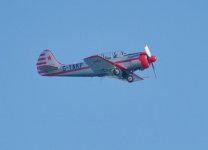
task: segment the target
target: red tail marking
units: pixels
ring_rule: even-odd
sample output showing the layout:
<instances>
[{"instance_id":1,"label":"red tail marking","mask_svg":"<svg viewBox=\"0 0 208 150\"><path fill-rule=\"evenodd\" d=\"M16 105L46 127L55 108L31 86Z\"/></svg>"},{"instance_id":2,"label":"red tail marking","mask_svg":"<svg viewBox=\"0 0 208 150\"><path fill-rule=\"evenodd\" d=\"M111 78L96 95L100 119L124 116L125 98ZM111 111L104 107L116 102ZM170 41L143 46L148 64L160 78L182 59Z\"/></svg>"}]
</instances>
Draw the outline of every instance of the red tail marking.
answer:
<instances>
[{"instance_id":1,"label":"red tail marking","mask_svg":"<svg viewBox=\"0 0 208 150\"><path fill-rule=\"evenodd\" d=\"M47 63L45 62L40 62L42 63L38 63L35 65L43 65Z\"/></svg>"},{"instance_id":2,"label":"red tail marking","mask_svg":"<svg viewBox=\"0 0 208 150\"><path fill-rule=\"evenodd\" d=\"M44 53L39 56L45 56L45 53Z\"/></svg>"},{"instance_id":3,"label":"red tail marking","mask_svg":"<svg viewBox=\"0 0 208 150\"><path fill-rule=\"evenodd\" d=\"M46 58L39 58L38 61L46 60Z\"/></svg>"},{"instance_id":4,"label":"red tail marking","mask_svg":"<svg viewBox=\"0 0 208 150\"><path fill-rule=\"evenodd\" d=\"M48 59L49 60L51 60L51 56L49 54Z\"/></svg>"},{"instance_id":5,"label":"red tail marking","mask_svg":"<svg viewBox=\"0 0 208 150\"><path fill-rule=\"evenodd\" d=\"M50 52L52 56L58 64L63 65L63 64L58 61L54 55L52 51L49 50L45 50L49 52Z\"/></svg>"}]
</instances>

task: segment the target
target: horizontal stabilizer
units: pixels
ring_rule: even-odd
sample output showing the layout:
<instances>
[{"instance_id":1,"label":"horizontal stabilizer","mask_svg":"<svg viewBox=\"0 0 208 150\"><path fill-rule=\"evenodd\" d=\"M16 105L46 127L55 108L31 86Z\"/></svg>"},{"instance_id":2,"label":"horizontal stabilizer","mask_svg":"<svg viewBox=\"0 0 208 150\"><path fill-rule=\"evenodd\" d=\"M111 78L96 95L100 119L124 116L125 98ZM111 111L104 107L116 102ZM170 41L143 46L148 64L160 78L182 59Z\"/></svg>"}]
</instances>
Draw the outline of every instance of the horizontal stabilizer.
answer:
<instances>
[{"instance_id":1,"label":"horizontal stabilizer","mask_svg":"<svg viewBox=\"0 0 208 150\"><path fill-rule=\"evenodd\" d=\"M48 65L45 65L37 67L39 70L51 71L56 70L59 68L57 67Z\"/></svg>"}]
</instances>

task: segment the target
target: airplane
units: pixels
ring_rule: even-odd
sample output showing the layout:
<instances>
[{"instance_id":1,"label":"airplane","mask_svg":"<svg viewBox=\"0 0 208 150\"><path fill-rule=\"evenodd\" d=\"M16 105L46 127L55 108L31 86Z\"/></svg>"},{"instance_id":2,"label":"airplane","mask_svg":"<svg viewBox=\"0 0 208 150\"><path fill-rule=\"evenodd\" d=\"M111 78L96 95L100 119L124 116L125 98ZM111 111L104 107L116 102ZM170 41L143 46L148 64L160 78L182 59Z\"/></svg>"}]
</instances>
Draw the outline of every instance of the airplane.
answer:
<instances>
[{"instance_id":1,"label":"airplane","mask_svg":"<svg viewBox=\"0 0 208 150\"><path fill-rule=\"evenodd\" d=\"M153 63L157 61L157 57L152 55L147 45L145 45L144 50L143 52L130 53L128 54L123 51L115 51L106 55L105 53L101 54L94 55L84 58L82 62L70 64L63 64L59 62L51 51L47 49L42 52L39 57L36 66L37 64L37 70L40 75L45 76L55 76L76 77L105 77L103 76L113 77L118 79L127 81L130 83L137 81L145 80L144 79L144 78L136 74L135 75L135 71L140 70L142 71L150 67L150 64L152 67L156 78L155 68Z\"/></svg>"}]
</instances>

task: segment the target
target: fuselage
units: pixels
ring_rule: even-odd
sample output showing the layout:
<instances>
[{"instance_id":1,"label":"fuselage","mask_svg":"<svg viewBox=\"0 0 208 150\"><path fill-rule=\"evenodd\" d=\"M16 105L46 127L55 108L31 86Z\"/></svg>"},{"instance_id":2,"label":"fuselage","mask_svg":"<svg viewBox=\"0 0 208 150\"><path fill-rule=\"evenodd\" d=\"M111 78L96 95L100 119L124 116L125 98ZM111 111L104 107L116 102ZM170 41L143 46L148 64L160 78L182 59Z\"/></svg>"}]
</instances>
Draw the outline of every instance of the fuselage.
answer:
<instances>
[{"instance_id":1,"label":"fuselage","mask_svg":"<svg viewBox=\"0 0 208 150\"><path fill-rule=\"evenodd\" d=\"M105 76L109 74L101 73L103 74L97 73L95 73L84 61L80 61L82 62L71 64L64 64L60 66L57 70L55 70L49 74L44 74L47 76L69 76L86 77L101 76ZM142 66L140 60L139 62L139 57L140 53L139 52L135 53L127 54L121 51L122 52L118 51L120 52L115 52L111 53L111 55L100 54L99 56L100 56L117 64L121 66L122 66L128 70L134 71L139 69L143 70L144 69Z\"/></svg>"}]
</instances>

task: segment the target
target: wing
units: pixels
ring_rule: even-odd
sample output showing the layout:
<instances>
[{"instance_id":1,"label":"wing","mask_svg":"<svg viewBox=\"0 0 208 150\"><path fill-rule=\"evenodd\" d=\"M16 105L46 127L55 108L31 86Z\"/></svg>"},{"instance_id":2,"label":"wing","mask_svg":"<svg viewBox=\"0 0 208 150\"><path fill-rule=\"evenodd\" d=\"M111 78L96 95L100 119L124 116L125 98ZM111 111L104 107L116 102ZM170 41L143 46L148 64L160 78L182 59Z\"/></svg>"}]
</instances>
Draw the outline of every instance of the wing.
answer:
<instances>
[{"instance_id":1,"label":"wing","mask_svg":"<svg viewBox=\"0 0 208 150\"><path fill-rule=\"evenodd\" d=\"M116 63L104 58L103 57L98 55L95 55L84 59L85 63L96 73L102 75L102 74L105 75L107 74L113 77L115 77L122 80L125 80L125 78L121 76L115 76L112 71L113 69L118 68L123 72L125 73L123 74L128 74L129 72L129 70L126 70L128 69ZM134 73L131 73L134 79L133 81L135 82L136 81L145 80L141 77L140 77Z\"/></svg>"},{"instance_id":2,"label":"wing","mask_svg":"<svg viewBox=\"0 0 208 150\"><path fill-rule=\"evenodd\" d=\"M132 75L134 79L134 81L132 82L144 80L144 78L143 78L138 75L134 73Z\"/></svg>"},{"instance_id":3,"label":"wing","mask_svg":"<svg viewBox=\"0 0 208 150\"><path fill-rule=\"evenodd\" d=\"M84 59L85 63L96 73L104 74L105 73L110 73L111 75L112 71L111 73L112 69L113 69L117 67L121 69L121 70L125 70L126 68L111 61L102 57L103 56L95 55Z\"/></svg>"}]
</instances>

